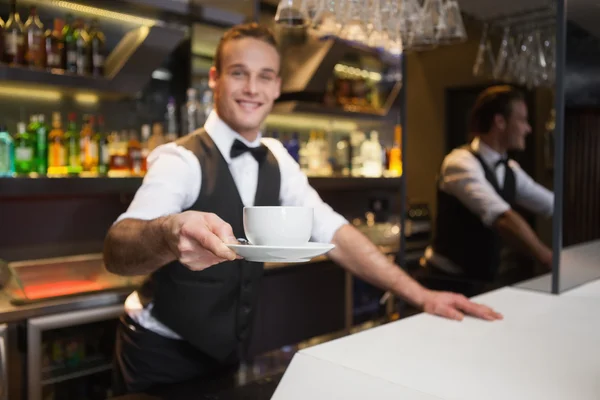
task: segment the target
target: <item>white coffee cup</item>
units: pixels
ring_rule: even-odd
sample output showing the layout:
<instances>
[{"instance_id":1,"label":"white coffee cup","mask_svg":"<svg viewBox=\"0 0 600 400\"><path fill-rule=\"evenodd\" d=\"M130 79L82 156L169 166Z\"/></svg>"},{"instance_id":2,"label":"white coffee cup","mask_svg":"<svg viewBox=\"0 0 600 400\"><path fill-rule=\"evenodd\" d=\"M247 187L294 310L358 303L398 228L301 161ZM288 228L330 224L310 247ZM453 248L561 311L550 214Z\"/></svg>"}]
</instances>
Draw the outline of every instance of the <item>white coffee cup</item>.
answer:
<instances>
[{"instance_id":1,"label":"white coffee cup","mask_svg":"<svg viewBox=\"0 0 600 400\"><path fill-rule=\"evenodd\" d=\"M255 207L244 207L243 214L243 221L245 234L248 241L253 245L272 246L302 246L309 242L311 236L313 221L313 208L305 207L263 206L257 206Z\"/></svg>"}]
</instances>

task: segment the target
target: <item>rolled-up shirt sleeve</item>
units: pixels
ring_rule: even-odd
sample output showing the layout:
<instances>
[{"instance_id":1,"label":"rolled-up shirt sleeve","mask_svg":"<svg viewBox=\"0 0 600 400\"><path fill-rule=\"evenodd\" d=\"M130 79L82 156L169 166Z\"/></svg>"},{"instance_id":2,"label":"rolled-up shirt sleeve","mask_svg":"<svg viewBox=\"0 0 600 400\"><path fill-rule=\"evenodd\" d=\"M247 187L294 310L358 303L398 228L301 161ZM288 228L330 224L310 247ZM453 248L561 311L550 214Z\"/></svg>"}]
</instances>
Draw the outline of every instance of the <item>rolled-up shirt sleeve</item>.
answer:
<instances>
[{"instance_id":1,"label":"rolled-up shirt sleeve","mask_svg":"<svg viewBox=\"0 0 600 400\"><path fill-rule=\"evenodd\" d=\"M485 174L478 160L469 152L461 149L460 149L454 151L447 156L442 165L441 174L440 189L445 192L455 197L472 212L479 217L486 226L491 226L499 216L511 209L510 205L498 194L490 182L485 178Z\"/></svg>"},{"instance_id":2,"label":"rolled-up shirt sleeve","mask_svg":"<svg viewBox=\"0 0 600 400\"><path fill-rule=\"evenodd\" d=\"M199 161L193 153L186 149L173 143L169 143L158 147L150 153L147 160L148 170L141 185L125 213L121 214L115 222L128 218L149 220L172 214L178 213L192 206L196 200L200 191L201 183L201 174Z\"/></svg>"},{"instance_id":3,"label":"rolled-up shirt sleeve","mask_svg":"<svg viewBox=\"0 0 600 400\"><path fill-rule=\"evenodd\" d=\"M536 182L516 163L511 163L511 167L515 173L516 187L516 203L532 212L546 217L550 217L553 215L554 205L554 193Z\"/></svg>"},{"instance_id":4,"label":"rolled-up shirt sleeve","mask_svg":"<svg viewBox=\"0 0 600 400\"><path fill-rule=\"evenodd\" d=\"M280 169L281 179L281 183L280 198L282 206L295 206L312 207L314 211L313 226L311 238L314 241L324 243L330 243L338 229L342 226L348 223L347 219L332 209L333 208L323 201L314 188L309 184L307 176L303 173L298 164L289 154L280 142L272 139L264 138L263 143L270 149L277 161Z\"/></svg>"}]
</instances>

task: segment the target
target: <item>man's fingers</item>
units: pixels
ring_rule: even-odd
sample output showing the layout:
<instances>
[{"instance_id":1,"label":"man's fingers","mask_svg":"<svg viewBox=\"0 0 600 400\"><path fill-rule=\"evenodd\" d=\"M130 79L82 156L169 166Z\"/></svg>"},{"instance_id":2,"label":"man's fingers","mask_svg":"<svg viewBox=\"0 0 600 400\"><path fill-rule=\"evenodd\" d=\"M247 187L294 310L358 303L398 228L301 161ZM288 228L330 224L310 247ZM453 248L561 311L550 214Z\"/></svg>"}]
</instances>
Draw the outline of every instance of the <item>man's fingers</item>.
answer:
<instances>
[{"instance_id":1,"label":"man's fingers","mask_svg":"<svg viewBox=\"0 0 600 400\"><path fill-rule=\"evenodd\" d=\"M213 254L217 257L223 260L235 260L237 256L235 252L228 248L219 237L212 232L207 226L195 226L191 228L183 227L181 231L182 238L186 237L196 242L199 247L196 251L201 252L203 249Z\"/></svg>"},{"instance_id":2,"label":"man's fingers","mask_svg":"<svg viewBox=\"0 0 600 400\"><path fill-rule=\"evenodd\" d=\"M205 217L206 225L209 229L211 231L225 243L232 244L236 244L237 240L233 232L231 225L227 223L215 214L206 214Z\"/></svg>"},{"instance_id":3,"label":"man's fingers","mask_svg":"<svg viewBox=\"0 0 600 400\"><path fill-rule=\"evenodd\" d=\"M439 315L453 320L462 321L464 317L463 313L462 313L457 309L451 306L444 306L439 309Z\"/></svg>"},{"instance_id":4,"label":"man's fingers","mask_svg":"<svg viewBox=\"0 0 600 400\"><path fill-rule=\"evenodd\" d=\"M466 313L473 316L484 319L489 320L494 320L501 319L504 317L499 313L498 313L489 307L479 304L472 302L466 298L459 296L456 301L456 306Z\"/></svg>"}]
</instances>

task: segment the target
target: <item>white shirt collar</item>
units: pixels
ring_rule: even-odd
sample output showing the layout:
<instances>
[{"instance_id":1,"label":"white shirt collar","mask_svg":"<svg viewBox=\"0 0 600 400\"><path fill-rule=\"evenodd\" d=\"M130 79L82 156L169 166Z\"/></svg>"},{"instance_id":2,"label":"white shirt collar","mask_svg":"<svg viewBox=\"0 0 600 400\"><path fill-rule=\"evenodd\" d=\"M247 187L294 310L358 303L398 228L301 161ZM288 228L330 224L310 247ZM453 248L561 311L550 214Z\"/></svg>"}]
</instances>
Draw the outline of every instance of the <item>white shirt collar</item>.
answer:
<instances>
[{"instance_id":1,"label":"white shirt collar","mask_svg":"<svg viewBox=\"0 0 600 400\"><path fill-rule=\"evenodd\" d=\"M471 143L471 147L474 151L480 155L482 159L486 162L487 165L493 169L495 168L496 164L503 156L503 155L493 149L482 141L481 141L479 137L475 137Z\"/></svg>"},{"instance_id":2,"label":"white shirt collar","mask_svg":"<svg viewBox=\"0 0 600 400\"><path fill-rule=\"evenodd\" d=\"M204 128L215 144L228 164L231 163L230 151L234 141L237 139L249 147L258 147L260 144L262 136L260 132L255 140L251 142L247 140L242 136L231 128L220 118L215 110L212 110L209 115L204 125Z\"/></svg>"}]
</instances>

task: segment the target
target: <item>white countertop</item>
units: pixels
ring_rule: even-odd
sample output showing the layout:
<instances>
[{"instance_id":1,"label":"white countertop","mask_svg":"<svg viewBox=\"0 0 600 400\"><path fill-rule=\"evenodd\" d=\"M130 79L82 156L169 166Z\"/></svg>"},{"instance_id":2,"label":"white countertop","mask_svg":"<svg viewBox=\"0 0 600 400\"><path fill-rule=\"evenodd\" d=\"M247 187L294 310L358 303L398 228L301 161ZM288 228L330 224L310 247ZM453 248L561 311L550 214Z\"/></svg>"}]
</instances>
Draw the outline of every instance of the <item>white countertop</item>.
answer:
<instances>
[{"instance_id":1,"label":"white countertop","mask_svg":"<svg viewBox=\"0 0 600 400\"><path fill-rule=\"evenodd\" d=\"M421 314L337 340L303 350L297 353L273 396L273 400L318 399L487 400L596 400L600 399L600 292L600 286L594 285L587 290L599 296L586 295L582 285L580 295L556 296L536 291L513 288L504 288L479 296L474 300L488 304L504 314L504 321L489 322L468 318L460 323L425 314Z\"/></svg>"}]
</instances>

